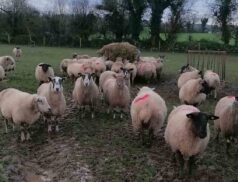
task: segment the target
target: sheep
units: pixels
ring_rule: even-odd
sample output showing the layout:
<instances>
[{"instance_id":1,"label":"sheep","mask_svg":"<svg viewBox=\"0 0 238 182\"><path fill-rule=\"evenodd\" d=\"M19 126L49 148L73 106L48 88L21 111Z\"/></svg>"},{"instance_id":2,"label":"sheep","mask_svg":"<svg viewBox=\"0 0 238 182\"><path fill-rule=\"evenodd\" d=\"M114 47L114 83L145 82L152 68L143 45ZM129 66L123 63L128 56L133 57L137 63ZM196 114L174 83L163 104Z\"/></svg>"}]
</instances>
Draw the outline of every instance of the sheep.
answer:
<instances>
[{"instance_id":1,"label":"sheep","mask_svg":"<svg viewBox=\"0 0 238 182\"><path fill-rule=\"evenodd\" d=\"M14 53L12 54L16 57L17 61L22 55L22 51L20 47L15 47L12 52Z\"/></svg>"},{"instance_id":2,"label":"sheep","mask_svg":"<svg viewBox=\"0 0 238 182\"><path fill-rule=\"evenodd\" d=\"M217 132L217 137L216 135L217 141L219 138L219 134L221 133L226 139L226 152L229 156L230 155L229 150L231 143L234 139L233 137L237 135L238 133L238 97L232 96L227 96L222 98L218 101L218 102L215 108L215 115L219 116L219 119L215 121L214 120L214 125Z\"/></svg>"},{"instance_id":3,"label":"sheep","mask_svg":"<svg viewBox=\"0 0 238 182\"><path fill-rule=\"evenodd\" d=\"M3 56L1 57L0 58L0 66L2 66L5 71L6 72L11 71L15 69L15 64L16 66L14 58L10 56Z\"/></svg>"},{"instance_id":4,"label":"sheep","mask_svg":"<svg viewBox=\"0 0 238 182\"><path fill-rule=\"evenodd\" d=\"M179 71L180 74L187 72L195 71L199 71L197 69L188 64L183 66L182 66Z\"/></svg>"},{"instance_id":5,"label":"sheep","mask_svg":"<svg viewBox=\"0 0 238 182\"><path fill-rule=\"evenodd\" d=\"M73 53L72 58L75 59L87 59L91 57L88 55L80 55L76 53Z\"/></svg>"},{"instance_id":6,"label":"sheep","mask_svg":"<svg viewBox=\"0 0 238 182\"><path fill-rule=\"evenodd\" d=\"M67 71L68 77L72 79L74 82L78 77L79 73L89 72L92 73L93 71L93 69L91 63L89 64L90 63L86 63L70 62L72 63L68 64Z\"/></svg>"},{"instance_id":7,"label":"sheep","mask_svg":"<svg viewBox=\"0 0 238 182\"><path fill-rule=\"evenodd\" d=\"M150 136L158 136L160 130L164 122L167 115L167 107L165 102L161 96L155 92L150 88L146 87L142 87L132 102L131 106L130 115L131 113L133 131L136 132L140 132L143 127L145 127L149 129Z\"/></svg>"},{"instance_id":8,"label":"sheep","mask_svg":"<svg viewBox=\"0 0 238 182\"><path fill-rule=\"evenodd\" d=\"M106 68L107 72L109 70L111 70L111 68L114 62L110 60L106 60L108 61L105 61Z\"/></svg>"},{"instance_id":9,"label":"sheep","mask_svg":"<svg viewBox=\"0 0 238 182\"><path fill-rule=\"evenodd\" d=\"M37 65L35 71L35 76L36 80L40 82L40 86L42 83L49 82L49 77L54 77L54 71L52 67L51 66L51 65L45 63L41 63Z\"/></svg>"},{"instance_id":10,"label":"sheep","mask_svg":"<svg viewBox=\"0 0 238 182\"><path fill-rule=\"evenodd\" d=\"M97 104L99 96L99 91L98 87L95 83L94 81L95 73L89 73L85 72L87 73L79 73L79 75L80 77L76 80L72 95L73 95L73 99L82 109L82 106L89 106L91 111L92 111L91 116L92 120L94 117L94 111L95 107Z\"/></svg>"},{"instance_id":11,"label":"sheep","mask_svg":"<svg viewBox=\"0 0 238 182\"><path fill-rule=\"evenodd\" d=\"M130 98L130 94L128 86L126 84L125 75L121 74L117 74L112 76L115 78L113 78L107 79L103 85L103 91L106 104L110 105L109 106L108 113L113 107L113 111L116 107L120 107L118 108L121 109L125 112L126 112L129 106ZM113 119L117 118L116 117L115 112L113 115ZM120 115L121 118L123 118L122 112Z\"/></svg>"},{"instance_id":12,"label":"sheep","mask_svg":"<svg viewBox=\"0 0 238 182\"><path fill-rule=\"evenodd\" d=\"M179 77L177 84L178 88L180 89L188 80L193 79L201 78L202 76L202 71L195 70L197 71L186 72L181 74Z\"/></svg>"},{"instance_id":13,"label":"sheep","mask_svg":"<svg viewBox=\"0 0 238 182\"><path fill-rule=\"evenodd\" d=\"M6 76L5 70L4 70L2 66L0 66L0 81L2 81Z\"/></svg>"},{"instance_id":14,"label":"sheep","mask_svg":"<svg viewBox=\"0 0 238 182\"><path fill-rule=\"evenodd\" d=\"M92 66L95 72L97 80L96 82L98 83L99 81L100 75L104 72L106 71L106 66L103 58L96 58L98 59L94 59L96 60L92 62Z\"/></svg>"},{"instance_id":15,"label":"sheep","mask_svg":"<svg viewBox=\"0 0 238 182\"><path fill-rule=\"evenodd\" d=\"M30 139L29 127L39 119L40 115L40 113L49 113L51 112L51 108L48 103L45 97L37 95L38 94L31 94L12 88L7 88L9 89L2 90L0 93L0 110L5 122L5 128L7 133L7 125L8 121L12 121L14 124L22 126L21 127L21 141L28 140Z\"/></svg>"},{"instance_id":16,"label":"sheep","mask_svg":"<svg viewBox=\"0 0 238 182\"><path fill-rule=\"evenodd\" d=\"M75 60L71 59L63 59L60 64L60 70L63 74L67 74L67 70L68 64L69 64Z\"/></svg>"},{"instance_id":17,"label":"sheep","mask_svg":"<svg viewBox=\"0 0 238 182\"><path fill-rule=\"evenodd\" d=\"M134 81L137 74L137 68L135 64L133 63L129 63L129 62L125 64L125 69L130 70L130 81L133 86L134 82Z\"/></svg>"},{"instance_id":18,"label":"sheep","mask_svg":"<svg viewBox=\"0 0 238 182\"><path fill-rule=\"evenodd\" d=\"M147 61L139 61L137 64L137 76L144 78L149 82L152 78L153 79L155 80L157 77L156 69L155 65Z\"/></svg>"},{"instance_id":19,"label":"sheep","mask_svg":"<svg viewBox=\"0 0 238 182\"><path fill-rule=\"evenodd\" d=\"M114 62L111 68L111 71L114 71L116 73L120 73L121 72L121 68L125 67L124 66L124 65L121 59L117 59L116 62Z\"/></svg>"},{"instance_id":20,"label":"sheep","mask_svg":"<svg viewBox=\"0 0 238 182\"><path fill-rule=\"evenodd\" d=\"M173 153L174 159L177 154L181 167L181 175L183 171L185 161L183 160L188 160L188 164L189 174L192 174L192 168L194 164L196 156L204 152L209 142L210 138L210 131L209 127L208 120L215 120L220 118L211 114L204 113L199 111L199 109L193 106L185 105L181 105L172 110L172 111L168 117L168 122L166 127L164 136L166 142L170 147Z\"/></svg>"},{"instance_id":21,"label":"sheep","mask_svg":"<svg viewBox=\"0 0 238 182\"><path fill-rule=\"evenodd\" d=\"M206 100L206 97L208 86L206 82L200 78L196 79L192 79L186 82L179 91L179 98L181 102L181 103L185 104L192 105L196 106L201 104L202 102Z\"/></svg>"},{"instance_id":22,"label":"sheep","mask_svg":"<svg viewBox=\"0 0 238 182\"><path fill-rule=\"evenodd\" d=\"M138 50L136 46L129 44L131 43L125 42L122 42L118 43L112 43L105 45L98 51L96 52L98 53L106 58L106 60L110 60L115 61L117 57L122 57L123 61L125 59L131 60L129 61L132 62L136 60L139 60L140 55L140 51Z\"/></svg>"},{"instance_id":23,"label":"sheep","mask_svg":"<svg viewBox=\"0 0 238 182\"><path fill-rule=\"evenodd\" d=\"M49 77L50 82L48 83L44 83L37 89L37 93L38 95L46 97L47 101L49 104L51 108L51 115L47 115L43 116L45 117L48 124L48 131L49 133L52 132L52 122L54 122L56 123L55 127L55 131L58 132L59 130L58 122L60 117L62 117L65 111L66 107L66 102L65 97L63 93L63 88L62 83L64 79L64 78L59 77L55 76L56 77Z\"/></svg>"},{"instance_id":24,"label":"sheep","mask_svg":"<svg viewBox=\"0 0 238 182\"><path fill-rule=\"evenodd\" d=\"M204 74L204 80L208 83L208 87L209 86L211 90L214 90L214 99L218 98L217 97L217 91L219 88L220 84L220 80L219 75L211 70L207 70Z\"/></svg>"}]
</instances>

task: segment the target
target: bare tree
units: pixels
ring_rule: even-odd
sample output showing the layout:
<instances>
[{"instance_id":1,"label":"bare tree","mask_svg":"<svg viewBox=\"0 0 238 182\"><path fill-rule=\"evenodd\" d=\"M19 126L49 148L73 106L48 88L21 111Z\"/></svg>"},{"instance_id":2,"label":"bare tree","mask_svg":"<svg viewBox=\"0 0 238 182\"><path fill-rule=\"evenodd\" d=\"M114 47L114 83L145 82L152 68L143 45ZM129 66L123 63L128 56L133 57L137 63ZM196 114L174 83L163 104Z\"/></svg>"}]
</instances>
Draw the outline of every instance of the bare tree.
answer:
<instances>
[{"instance_id":1,"label":"bare tree","mask_svg":"<svg viewBox=\"0 0 238 182\"><path fill-rule=\"evenodd\" d=\"M204 18L206 17L202 18L201 19L201 31L204 33L206 29L206 25L208 21L208 18Z\"/></svg>"}]
</instances>

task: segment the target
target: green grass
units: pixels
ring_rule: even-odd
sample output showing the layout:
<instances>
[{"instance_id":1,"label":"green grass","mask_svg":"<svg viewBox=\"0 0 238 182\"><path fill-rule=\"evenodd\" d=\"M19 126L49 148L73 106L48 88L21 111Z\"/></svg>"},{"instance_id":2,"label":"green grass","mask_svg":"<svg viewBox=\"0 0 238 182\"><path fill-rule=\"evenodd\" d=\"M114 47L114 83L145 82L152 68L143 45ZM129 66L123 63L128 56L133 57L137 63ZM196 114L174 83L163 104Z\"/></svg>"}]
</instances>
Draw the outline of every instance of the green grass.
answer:
<instances>
[{"instance_id":1,"label":"green grass","mask_svg":"<svg viewBox=\"0 0 238 182\"><path fill-rule=\"evenodd\" d=\"M21 175L22 171L15 173L9 172L8 167L12 165L17 168L18 161L14 159L16 156L22 159L24 165L24 160L36 163L45 169L50 165L52 171L57 172L59 165L52 166L55 161L64 166L67 172L58 172L57 176L53 181L59 181L63 179L68 179L67 173L70 174L71 167L68 163L75 165L79 160L88 165L93 174L95 181L157 181L161 179L165 181L171 181L177 178L177 167L173 166L170 161L170 149L166 146L162 135L156 140L151 148L142 145L131 132L129 115L123 120L113 120L111 115L105 114L105 105L101 105L97 110L96 117L94 120L89 119L91 113L87 113L84 119L80 118L77 109L73 107L70 98L73 85L68 81L64 85L68 108L70 112L61 123L61 132L56 136L50 137L45 130L41 120L33 126L33 140L28 144L20 144L16 139L19 133L15 132L4 135L4 128L2 122L0 122L0 181L11 181L12 176ZM10 75L7 81L0 83L0 88L11 87L17 88L24 91L35 93L38 85L34 77L35 66L42 61L51 64L54 68L57 74L59 74L59 64L62 59L71 57L73 52L77 52L94 56L96 55L96 50L92 49L80 49L45 47L34 47L21 46L24 54L21 61L17 63L16 72ZM237 155L230 159L224 158L224 148L212 140L202 159L198 161L198 172L190 181L207 181L212 179L215 181L230 181L238 179L238 166ZM179 105L175 78L179 68L186 63L186 54L182 53L164 53L168 59L165 65L162 81L151 85L157 87L157 90L165 100L169 111L172 109L173 105ZM229 89L220 94L233 94L236 90L232 89L231 86L237 86L237 76L238 56L230 55L227 61L227 78ZM69 146L79 146L70 150L70 156L64 157L55 152L51 145L55 145L64 146L72 137L75 141L69 144ZM213 112L216 101L210 99L201 106L201 110L208 112ZM4 55L11 54L13 46L5 45L0 45L0 55ZM154 52L142 52L142 56L157 56L162 53ZM48 161L44 159L55 155L56 159ZM136 92L136 88L132 88L132 95L134 96ZM60 138L62 140L60 144L54 141ZM69 158L69 163L62 162ZM49 150L46 155L43 150ZM212 136L214 136L213 128L212 130Z\"/></svg>"}]
</instances>

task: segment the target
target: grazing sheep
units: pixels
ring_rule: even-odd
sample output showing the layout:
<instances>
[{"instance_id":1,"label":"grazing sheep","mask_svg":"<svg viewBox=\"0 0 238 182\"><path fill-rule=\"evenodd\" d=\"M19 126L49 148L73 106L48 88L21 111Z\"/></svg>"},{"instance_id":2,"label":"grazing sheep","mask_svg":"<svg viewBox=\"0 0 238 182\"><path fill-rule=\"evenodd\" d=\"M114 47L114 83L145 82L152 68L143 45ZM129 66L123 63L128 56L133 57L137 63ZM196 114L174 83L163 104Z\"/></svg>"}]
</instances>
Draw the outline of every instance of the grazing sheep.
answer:
<instances>
[{"instance_id":1,"label":"grazing sheep","mask_svg":"<svg viewBox=\"0 0 238 182\"><path fill-rule=\"evenodd\" d=\"M19 59L22 55L22 51L20 47L15 47L13 50L13 54L16 58L18 61Z\"/></svg>"},{"instance_id":2,"label":"grazing sheep","mask_svg":"<svg viewBox=\"0 0 238 182\"><path fill-rule=\"evenodd\" d=\"M137 74L137 68L135 64L133 63L129 63L129 62L125 64L125 69L130 70L130 81L132 85L134 85L134 81Z\"/></svg>"},{"instance_id":3,"label":"grazing sheep","mask_svg":"<svg viewBox=\"0 0 238 182\"><path fill-rule=\"evenodd\" d=\"M183 160L188 160L189 170L189 174L193 173L192 172L192 168L194 164L196 156L203 153L206 148L210 138L210 131L209 127L208 120L214 120L219 118L213 115L208 114L198 111L200 110L193 106L181 105L172 110L172 111L168 117L168 123L165 130L165 140L169 145L175 157L177 154L181 167L181 174L183 171L185 161Z\"/></svg>"},{"instance_id":4,"label":"grazing sheep","mask_svg":"<svg viewBox=\"0 0 238 182\"><path fill-rule=\"evenodd\" d=\"M64 79L65 78L57 77L49 77L50 82L42 84L38 89L37 92L38 95L46 97L47 100L51 108L51 115L45 115L48 125L48 132L51 132L52 130L52 122L54 122L56 123L55 127L55 131L58 132L59 130L58 124L60 116L61 117L62 117L65 111L66 107L66 103L65 98L63 92L63 88L62 83Z\"/></svg>"},{"instance_id":5,"label":"grazing sheep","mask_svg":"<svg viewBox=\"0 0 238 182\"><path fill-rule=\"evenodd\" d=\"M193 67L188 64L183 66L182 66L180 70L179 71L180 74L187 72L195 71L199 71L197 69Z\"/></svg>"},{"instance_id":6,"label":"grazing sheep","mask_svg":"<svg viewBox=\"0 0 238 182\"><path fill-rule=\"evenodd\" d=\"M208 87L209 86L211 90L214 90L214 97L216 100L217 96L217 90L219 89L220 85L220 79L219 75L211 70L207 70L204 75L204 80L208 83Z\"/></svg>"},{"instance_id":7,"label":"grazing sheep","mask_svg":"<svg viewBox=\"0 0 238 182\"><path fill-rule=\"evenodd\" d=\"M52 67L51 66L51 65L45 63L41 63L37 65L35 71L35 76L36 80L40 82L40 86L42 83L49 82L49 77L54 77L54 71Z\"/></svg>"},{"instance_id":8,"label":"grazing sheep","mask_svg":"<svg viewBox=\"0 0 238 182\"><path fill-rule=\"evenodd\" d=\"M76 80L74 88L73 93L72 93L74 101L82 108L84 108L81 106L89 106L92 113L91 116L93 120L94 116L94 110L99 98L99 91L98 87L94 81L95 73L85 73L81 74L80 72L79 76L81 76Z\"/></svg>"},{"instance_id":9,"label":"grazing sheep","mask_svg":"<svg viewBox=\"0 0 238 182\"><path fill-rule=\"evenodd\" d=\"M5 121L6 133L7 131L7 125L8 121L12 121L14 124L22 126L21 127L21 141L28 140L30 139L29 127L37 120L39 119L40 115L40 113L50 113L51 109L45 97L40 96L35 94L31 94L17 90L17 89L10 88L4 90L0 92L0 107L1 113Z\"/></svg>"},{"instance_id":10,"label":"grazing sheep","mask_svg":"<svg viewBox=\"0 0 238 182\"><path fill-rule=\"evenodd\" d=\"M69 64L75 60L71 59L63 59L60 64L60 70L63 74L67 74L67 70L68 64Z\"/></svg>"},{"instance_id":11,"label":"grazing sheep","mask_svg":"<svg viewBox=\"0 0 238 182\"><path fill-rule=\"evenodd\" d=\"M178 80L178 83L177 84L179 89L189 80L193 79L197 79L202 77L202 71L198 71L198 70L196 71L186 72L181 74Z\"/></svg>"},{"instance_id":12,"label":"grazing sheep","mask_svg":"<svg viewBox=\"0 0 238 182\"><path fill-rule=\"evenodd\" d=\"M106 70L111 70L111 68L114 62L110 60L107 60L106 62L105 60Z\"/></svg>"},{"instance_id":13,"label":"grazing sheep","mask_svg":"<svg viewBox=\"0 0 238 182\"><path fill-rule=\"evenodd\" d=\"M131 110L130 110L132 121L132 125L134 132L140 132L143 127L145 127L149 129L150 135L158 136L160 130L164 122L167 115L167 108L165 102L161 96L155 92L150 88L146 87L142 87L133 101L131 105Z\"/></svg>"},{"instance_id":14,"label":"grazing sheep","mask_svg":"<svg viewBox=\"0 0 238 182\"><path fill-rule=\"evenodd\" d=\"M186 82L182 87L179 92L179 98L181 102L181 103L185 104L192 105L196 106L201 104L202 102L206 100L206 96L208 87L206 82L200 78L198 79L192 79Z\"/></svg>"},{"instance_id":15,"label":"grazing sheep","mask_svg":"<svg viewBox=\"0 0 238 182\"><path fill-rule=\"evenodd\" d=\"M2 66L0 66L0 81L2 81L6 76L6 74Z\"/></svg>"},{"instance_id":16,"label":"grazing sheep","mask_svg":"<svg viewBox=\"0 0 238 182\"><path fill-rule=\"evenodd\" d=\"M16 66L15 61L13 58L14 57L8 56L3 56L1 57L0 58L0 66L2 66L5 71L6 72L11 71L15 69L15 64Z\"/></svg>"},{"instance_id":17,"label":"grazing sheep","mask_svg":"<svg viewBox=\"0 0 238 182\"><path fill-rule=\"evenodd\" d=\"M118 43L111 43L103 46L98 52L100 55L105 57L107 59L105 60L110 60L115 61L117 57L121 57L123 60L126 59L131 61L129 62L132 62L136 60L139 60L140 55L140 51L138 50L136 46L129 44L131 43L125 42L122 42Z\"/></svg>"},{"instance_id":18,"label":"grazing sheep","mask_svg":"<svg viewBox=\"0 0 238 182\"><path fill-rule=\"evenodd\" d=\"M238 97L232 96L227 96L220 99L215 108L215 115L219 116L219 119L215 121L214 122L215 129L217 130L217 141L219 138L220 131L221 133L226 139L226 151L229 156L229 150L231 143L234 139L233 137L238 135Z\"/></svg>"},{"instance_id":19,"label":"grazing sheep","mask_svg":"<svg viewBox=\"0 0 238 182\"><path fill-rule=\"evenodd\" d=\"M126 84L125 75L121 74L118 74L114 75L114 78L107 79L103 85L103 90L105 101L109 106L109 108L108 113L112 108L114 109L117 107L125 112L126 112L129 107L130 99L130 94L128 86ZM113 115L114 120L116 117L115 112ZM122 112L120 115L121 119L123 117Z\"/></svg>"},{"instance_id":20,"label":"grazing sheep","mask_svg":"<svg viewBox=\"0 0 238 182\"><path fill-rule=\"evenodd\" d=\"M149 81L153 79L155 80L157 77L156 69L155 65L150 62L146 61L139 61L137 64L137 76L144 78L149 82Z\"/></svg>"}]
</instances>

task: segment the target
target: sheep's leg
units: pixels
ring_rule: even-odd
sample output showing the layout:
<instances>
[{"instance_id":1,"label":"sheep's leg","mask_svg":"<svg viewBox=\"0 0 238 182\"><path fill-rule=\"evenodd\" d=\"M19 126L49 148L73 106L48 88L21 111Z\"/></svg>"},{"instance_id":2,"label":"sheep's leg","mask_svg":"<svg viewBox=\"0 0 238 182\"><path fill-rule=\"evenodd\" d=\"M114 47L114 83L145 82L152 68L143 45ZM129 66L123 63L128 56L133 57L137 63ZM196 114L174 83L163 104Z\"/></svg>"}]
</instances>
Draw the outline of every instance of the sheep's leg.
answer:
<instances>
[{"instance_id":1,"label":"sheep's leg","mask_svg":"<svg viewBox=\"0 0 238 182\"><path fill-rule=\"evenodd\" d=\"M8 133L8 120L5 118L4 118L5 130L6 133Z\"/></svg>"},{"instance_id":2,"label":"sheep's leg","mask_svg":"<svg viewBox=\"0 0 238 182\"><path fill-rule=\"evenodd\" d=\"M229 136L226 140L226 152L227 156L231 157L229 156L231 156L230 152L230 148L232 140L231 136L230 138Z\"/></svg>"},{"instance_id":3,"label":"sheep's leg","mask_svg":"<svg viewBox=\"0 0 238 182\"><path fill-rule=\"evenodd\" d=\"M94 110L94 106L92 106L90 107L91 113L91 118L94 119L95 115Z\"/></svg>"},{"instance_id":4,"label":"sheep's leg","mask_svg":"<svg viewBox=\"0 0 238 182\"><path fill-rule=\"evenodd\" d=\"M188 166L189 170L189 175L192 175L193 167L194 169L195 160L195 156L190 156L192 157L189 157L188 165L190 166Z\"/></svg>"},{"instance_id":5,"label":"sheep's leg","mask_svg":"<svg viewBox=\"0 0 238 182\"><path fill-rule=\"evenodd\" d=\"M86 107L85 106L81 106L81 118L84 118L85 117Z\"/></svg>"},{"instance_id":6,"label":"sheep's leg","mask_svg":"<svg viewBox=\"0 0 238 182\"><path fill-rule=\"evenodd\" d=\"M30 126L29 124L26 128L26 138L27 142L29 140L31 140L30 134L29 130Z\"/></svg>"},{"instance_id":7,"label":"sheep's leg","mask_svg":"<svg viewBox=\"0 0 238 182\"><path fill-rule=\"evenodd\" d=\"M55 131L58 132L59 132L59 117L56 117L55 120Z\"/></svg>"},{"instance_id":8,"label":"sheep's leg","mask_svg":"<svg viewBox=\"0 0 238 182\"><path fill-rule=\"evenodd\" d=\"M180 151L177 151L176 153L180 166L180 176L183 176L184 174L184 166L185 162L183 156Z\"/></svg>"},{"instance_id":9,"label":"sheep's leg","mask_svg":"<svg viewBox=\"0 0 238 182\"><path fill-rule=\"evenodd\" d=\"M48 133L51 133L52 131L52 122L51 118L47 120L48 126Z\"/></svg>"},{"instance_id":10,"label":"sheep's leg","mask_svg":"<svg viewBox=\"0 0 238 182\"><path fill-rule=\"evenodd\" d=\"M214 99L217 99L217 90L215 88L214 93Z\"/></svg>"},{"instance_id":11,"label":"sheep's leg","mask_svg":"<svg viewBox=\"0 0 238 182\"><path fill-rule=\"evenodd\" d=\"M116 113L114 108L113 111L113 119L116 119Z\"/></svg>"},{"instance_id":12,"label":"sheep's leg","mask_svg":"<svg viewBox=\"0 0 238 182\"><path fill-rule=\"evenodd\" d=\"M120 109L120 118L123 119L123 115L124 109Z\"/></svg>"},{"instance_id":13,"label":"sheep's leg","mask_svg":"<svg viewBox=\"0 0 238 182\"><path fill-rule=\"evenodd\" d=\"M22 122L20 126L21 134L21 142L24 142L26 140L25 133L25 124L23 123Z\"/></svg>"}]
</instances>

